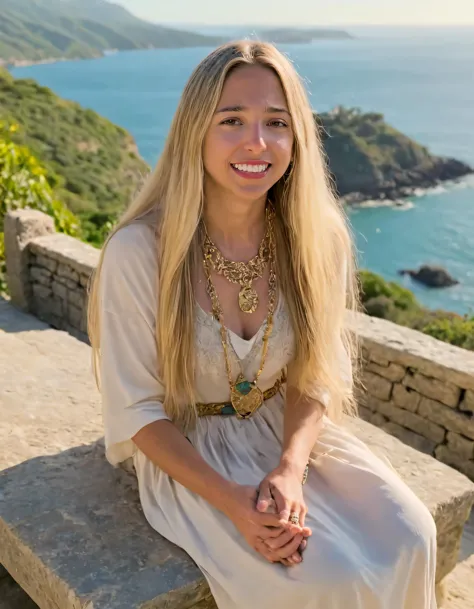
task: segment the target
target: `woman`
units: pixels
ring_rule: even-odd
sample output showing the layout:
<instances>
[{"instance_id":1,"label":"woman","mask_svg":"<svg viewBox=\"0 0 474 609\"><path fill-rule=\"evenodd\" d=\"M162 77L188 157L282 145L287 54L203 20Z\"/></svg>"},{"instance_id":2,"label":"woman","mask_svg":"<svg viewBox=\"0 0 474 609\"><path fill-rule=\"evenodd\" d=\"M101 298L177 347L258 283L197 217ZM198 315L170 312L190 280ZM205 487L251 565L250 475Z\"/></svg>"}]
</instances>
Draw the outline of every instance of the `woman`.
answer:
<instances>
[{"instance_id":1,"label":"woman","mask_svg":"<svg viewBox=\"0 0 474 609\"><path fill-rule=\"evenodd\" d=\"M353 246L344 212L332 193L313 116L302 84L289 61L270 44L242 42L219 47L197 67L185 88L158 166L103 248L90 297L89 328L103 400L107 456L113 466L131 458L138 477L141 503L151 527L185 550L202 569L220 609L434 609L435 529L431 515L400 479L361 442L342 427L342 413L354 414L353 382L357 352L355 339L347 327L346 310L358 309Z\"/></svg>"}]
</instances>

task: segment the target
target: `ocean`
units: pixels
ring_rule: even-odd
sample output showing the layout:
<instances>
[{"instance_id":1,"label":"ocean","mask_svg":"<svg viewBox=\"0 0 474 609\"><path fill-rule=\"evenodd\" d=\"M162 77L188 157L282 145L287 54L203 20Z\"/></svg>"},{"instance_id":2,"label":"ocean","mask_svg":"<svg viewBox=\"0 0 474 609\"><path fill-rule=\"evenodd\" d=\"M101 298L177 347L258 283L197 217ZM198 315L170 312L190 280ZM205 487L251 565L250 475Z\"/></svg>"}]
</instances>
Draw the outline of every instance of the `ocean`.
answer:
<instances>
[{"instance_id":1,"label":"ocean","mask_svg":"<svg viewBox=\"0 0 474 609\"><path fill-rule=\"evenodd\" d=\"M354 39L318 41L308 45L280 45L304 79L314 111L326 111L337 105L358 107L365 111L382 112L390 124L430 149L433 154L455 157L474 166L474 28L428 28L346 27ZM349 216L358 250L360 266L374 271L411 289L424 306L474 315L474 175L456 184L446 184L430 192L411 197L403 208L377 207L349 210ZM183 87L193 68L211 49L191 48L136 51L113 54L100 59L30 66L11 70L16 77L30 77L51 88L62 97L74 100L96 111L130 131L136 139L141 155L153 166L159 155ZM400 268L415 268L424 263L442 265L459 281L459 285L445 289L428 289L396 273Z\"/></svg>"}]
</instances>

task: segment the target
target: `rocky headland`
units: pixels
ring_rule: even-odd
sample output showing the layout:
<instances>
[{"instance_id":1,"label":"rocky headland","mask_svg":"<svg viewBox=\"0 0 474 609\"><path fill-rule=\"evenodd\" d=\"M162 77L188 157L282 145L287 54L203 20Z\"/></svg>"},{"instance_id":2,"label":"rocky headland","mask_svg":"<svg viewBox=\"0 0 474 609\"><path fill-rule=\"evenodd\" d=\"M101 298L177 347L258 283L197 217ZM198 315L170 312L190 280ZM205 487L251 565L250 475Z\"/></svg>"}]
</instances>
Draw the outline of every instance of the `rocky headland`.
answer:
<instances>
[{"instance_id":1,"label":"rocky headland","mask_svg":"<svg viewBox=\"0 0 474 609\"><path fill-rule=\"evenodd\" d=\"M329 167L339 196L349 205L360 204L368 200L390 201L394 204L402 204L404 198L434 187L445 181L456 180L474 172L473 168L460 160L432 155L426 147L416 142L387 123L382 114L373 112L365 113L357 108L347 108L339 106L329 112L315 113L314 117L321 134L328 160Z\"/></svg>"}]
</instances>

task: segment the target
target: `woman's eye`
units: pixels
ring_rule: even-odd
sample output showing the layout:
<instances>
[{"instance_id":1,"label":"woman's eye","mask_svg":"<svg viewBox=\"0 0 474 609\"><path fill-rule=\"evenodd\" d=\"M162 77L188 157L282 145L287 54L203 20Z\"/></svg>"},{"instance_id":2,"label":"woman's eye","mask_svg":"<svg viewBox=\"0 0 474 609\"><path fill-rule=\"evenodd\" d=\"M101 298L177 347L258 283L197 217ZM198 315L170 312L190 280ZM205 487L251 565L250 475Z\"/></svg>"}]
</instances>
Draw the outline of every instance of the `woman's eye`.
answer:
<instances>
[{"instance_id":1,"label":"woman's eye","mask_svg":"<svg viewBox=\"0 0 474 609\"><path fill-rule=\"evenodd\" d=\"M229 125L234 126L238 124L241 124L241 122L239 119L235 118L230 118L221 122L221 124L225 125Z\"/></svg>"},{"instance_id":2,"label":"woman's eye","mask_svg":"<svg viewBox=\"0 0 474 609\"><path fill-rule=\"evenodd\" d=\"M287 127L287 125L284 120L278 119L272 120L270 124L273 126L282 127Z\"/></svg>"}]
</instances>

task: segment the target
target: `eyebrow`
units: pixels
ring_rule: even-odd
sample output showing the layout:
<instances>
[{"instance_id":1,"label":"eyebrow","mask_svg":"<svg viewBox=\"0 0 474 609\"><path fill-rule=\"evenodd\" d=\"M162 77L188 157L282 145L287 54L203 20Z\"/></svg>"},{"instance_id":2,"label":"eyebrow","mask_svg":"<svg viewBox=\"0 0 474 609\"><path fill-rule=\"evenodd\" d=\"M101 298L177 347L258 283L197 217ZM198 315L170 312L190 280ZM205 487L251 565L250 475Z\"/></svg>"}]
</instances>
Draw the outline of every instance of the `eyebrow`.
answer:
<instances>
[{"instance_id":1,"label":"eyebrow","mask_svg":"<svg viewBox=\"0 0 474 609\"><path fill-rule=\"evenodd\" d=\"M243 106L228 106L217 110L216 113L238 112L242 112L248 109L247 107ZM269 106L265 108L265 113L285 113L289 115L291 114L287 109L282 107Z\"/></svg>"}]
</instances>

